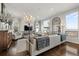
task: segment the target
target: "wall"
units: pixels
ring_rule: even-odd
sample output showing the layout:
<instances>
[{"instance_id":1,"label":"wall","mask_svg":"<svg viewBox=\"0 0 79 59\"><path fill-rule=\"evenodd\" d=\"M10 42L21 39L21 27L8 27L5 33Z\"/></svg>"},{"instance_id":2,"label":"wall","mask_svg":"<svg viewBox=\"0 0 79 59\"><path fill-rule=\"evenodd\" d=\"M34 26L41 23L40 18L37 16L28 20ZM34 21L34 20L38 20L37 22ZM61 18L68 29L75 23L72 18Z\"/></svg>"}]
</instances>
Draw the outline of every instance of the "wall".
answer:
<instances>
[{"instance_id":1,"label":"wall","mask_svg":"<svg viewBox=\"0 0 79 59\"><path fill-rule=\"evenodd\" d=\"M52 20L54 17L60 17L61 20L61 27L62 29L61 30L64 35L65 31L68 31L68 30L66 30L66 27L65 26L66 24L65 24L65 16L66 14L76 11L76 10L79 11L79 9L77 8L70 10L55 15L52 15L52 17L50 19L46 19L46 20L50 20L49 26L50 25L50 29L49 29L50 34L52 34ZM24 18L21 18L21 20L20 19L18 23L19 23L19 29L20 31L24 31L24 25L26 25L27 23L26 20L24 20ZM67 38L67 41L69 41L69 42L78 43L79 44L79 37L78 37L78 39L69 39L69 38ZM31 22L31 25L34 27L34 22ZM41 25L41 31L43 29ZM78 32L78 36L79 36L79 32ZM42 23L41 24L42 25ZM16 21L16 20L15 20ZM79 31L79 30L78 30Z\"/></svg>"},{"instance_id":2,"label":"wall","mask_svg":"<svg viewBox=\"0 0 79 59\"><path fill-rule=\"evenodd\" d=\"M65 25L66 25L66 21L65 21L65 15L69 14L70 13L77 11L79 12L79 9L77 8L68 11L63 13L63 14L59 15L62 20L62 23L65 26L63 27L63 33L65 33L66 30L68 33L71 32L72 33L72 35L69 35L66 32L67 38L66 41L68 41L68 42L76 43L79 44L79 27L78 30L67 30ZM79 19L78 19L79 20ZM78 23L79 23L79 22ZM79 25L79 24L78 24ZM69 31L69 32L68 31Z\"/></svg>"},{"instance_id":3,"label":"wall","mask_svg":"<svg viewBox=\"0 0 79 59\"><path fill-rule=\"evenodd\" d=\"M60 17L61 21L61 30L64 35L65 31L65 22L64 24L65 20L64 13L62 13L58 14L51 17L53 18L48 19L50 20L49 26L50 24L50 33L51 35L53 31L51 30L53 30L52 27L52 22L54 17Z\"/></svg>"},{"instance_id":4,"label":"wall","mask_svg":"<svg viewBox=\"0 0 79 59\"><path fill-rule=\"evenodd\" d=\"M1 2L0 4L0 17L1 15ZM0 24L1 25L1 21ZM1 29L1 26L0 27Z\"/></svg>"},{"instance_id":5,"label":"wall","mask_svg":"<svg viewBox=\"0 0 79 59\"><path fill-rule=\"evenodd\" d=\"M1 12L1 2L0 4L0 14Z\"/></svg>"},{"instance_id":6,"label":"wall","mask_svg":"<svg viewBox=\"0 0 79 59\"><path fill-rule=\"evenodd\" d=\"M66 41L79 44L79 28L78 26L78 30L69 30L66 29L64 30L68 31L72 33L72 35L68 35L67 38L67 40ZM77 9L74 9L66 13L67 14L77 11L78 11L79 14L79 8L75 8ZM78 24L79 26L79 21ZM79 19L78 18L78 20L79 20Z\"/></svg>"},{"instance_id":7,"label":"wall","mask_svg":"<svg viewBox=\"0 0 79 59\"><path fill-rule=\"evenodd\" d=\"M77 11L79 12L79 8L76 8L54 15L49 19L50 20L50 34L52 34L52 20L54 17L60 17L61 18L61 27L62 29L61 30L63 34L66 34L67 35L67 38L66 41L68 41L68 42L76 43L79 44L79 29L78 30L75 30L73 31L73 30L70 30L70 31L66 29L66 26L65 25L66 25L65 15L69 14L70 13ZM72 31L73 34L75 35L71 36L67 34L66 31L68 31L71 32ZM74 31L76 31L74 32ZM79 23L79 22L78 23ZM79 25L79 24L78 24Z\"/></svg>"}]
</instances>

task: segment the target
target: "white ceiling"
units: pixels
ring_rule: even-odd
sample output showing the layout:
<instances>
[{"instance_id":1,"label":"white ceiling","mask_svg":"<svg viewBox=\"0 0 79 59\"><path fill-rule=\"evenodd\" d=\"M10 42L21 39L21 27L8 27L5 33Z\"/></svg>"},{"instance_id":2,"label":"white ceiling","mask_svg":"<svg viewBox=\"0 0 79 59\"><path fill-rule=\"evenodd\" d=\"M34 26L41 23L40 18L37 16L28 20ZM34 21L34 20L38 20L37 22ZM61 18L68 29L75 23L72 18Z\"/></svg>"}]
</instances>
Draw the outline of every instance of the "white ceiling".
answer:
<instances>
[{"instance_id":1,"label":"white ceiling","mask_svg":"<svg viewBox=\"0 0 79 59\"><path fill-rule=\"evenodd\" d=\"M29 14L33 16L35 18L42 19L48 17L52 15L56 15L55 14L63 12L74 8L79 7L79 3L5 3L6 7L9 11L10 12L15 15L21 17L23 17Z\"/></svg>"}]
</instances>

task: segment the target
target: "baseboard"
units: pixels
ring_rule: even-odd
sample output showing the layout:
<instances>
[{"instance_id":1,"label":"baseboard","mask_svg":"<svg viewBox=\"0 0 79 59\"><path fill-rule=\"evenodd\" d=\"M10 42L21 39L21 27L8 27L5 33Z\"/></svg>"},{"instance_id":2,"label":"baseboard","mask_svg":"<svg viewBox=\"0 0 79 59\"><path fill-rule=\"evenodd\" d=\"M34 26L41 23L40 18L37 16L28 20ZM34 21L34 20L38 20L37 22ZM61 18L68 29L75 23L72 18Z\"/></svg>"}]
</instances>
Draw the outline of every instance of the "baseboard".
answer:
<instances>
[{"instance_id":1,"label":"baseboard","mask_svg":"<svg viewBox=\"0 0 79 59\"><path fill-rule=\"evenodd\" d=\"M67 42L77 44L79 44L78 42L66 41Z\"/></svg>"}]
</instances>

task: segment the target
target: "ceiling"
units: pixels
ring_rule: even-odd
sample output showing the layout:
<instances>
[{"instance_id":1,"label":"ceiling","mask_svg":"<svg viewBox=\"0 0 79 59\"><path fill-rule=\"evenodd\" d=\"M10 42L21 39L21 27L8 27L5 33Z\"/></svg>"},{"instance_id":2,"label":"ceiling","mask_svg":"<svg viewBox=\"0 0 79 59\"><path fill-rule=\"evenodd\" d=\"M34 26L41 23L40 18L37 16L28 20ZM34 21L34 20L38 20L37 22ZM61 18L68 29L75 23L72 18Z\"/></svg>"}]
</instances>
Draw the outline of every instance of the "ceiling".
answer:
<instances>
[{"instance_id":1,"label":"ceiling","mask_svg":"<svg viewBox=\"0 0 79 59\"><path fill-rule=\"evenodd\" d=\"M12 14L19 17L25 17L27 15L31 15L36 19L43 19L47 17L50 17L51 15L55 15L55 14L63 12L74 8L79 7L79 3L5 3L7 10Z\"/></svg>"}]
</instances>

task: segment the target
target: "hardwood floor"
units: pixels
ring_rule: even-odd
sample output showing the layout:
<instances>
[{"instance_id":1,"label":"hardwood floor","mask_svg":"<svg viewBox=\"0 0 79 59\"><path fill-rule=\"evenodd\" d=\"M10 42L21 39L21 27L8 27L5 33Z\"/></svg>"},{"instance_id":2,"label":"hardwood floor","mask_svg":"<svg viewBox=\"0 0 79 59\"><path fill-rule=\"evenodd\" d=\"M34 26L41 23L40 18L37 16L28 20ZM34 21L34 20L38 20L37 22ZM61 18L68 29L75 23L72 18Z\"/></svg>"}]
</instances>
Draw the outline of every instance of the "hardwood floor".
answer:
<instances>
[{"instance_id":1,"label":"hardwood floor","mask_svg":"<svg viewBox=\"0 0 79 59\"><path fill-rule=\"evenodd\" d=\"M37 56L78 56L79 54L79 44L69 43L71 42L66 42L56 47L45 52ZM9 49L5 50L1 52L0 51L0 56L28 56L27 51L22 51L24 52L17 53L15 45L16 46L17 45L17 41L14 41Z\"/></svg>"},{"instance_id":2,"label":"hardwood floor","mask_svg":"<svg viewBox=\"0 0 79 59\"><path fill-rule=\"evenodd\" d=\"M56 47L55 48L41 54L38 56L79 56L79 44L69 43L71 42L66 42Z\"/></svg>"},{"instance_id":3,"label":"hardwood floor","mask_svg":"<svg viewBox=\"0 0 79 59\"><path fill-rule=\"evenodd\" d=\"M66 43L64 43L60 45L47 51L37 56L63 56L66 52Z\"/></svg>"}]
</instances>

